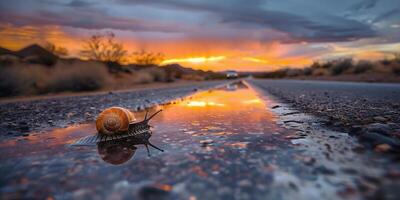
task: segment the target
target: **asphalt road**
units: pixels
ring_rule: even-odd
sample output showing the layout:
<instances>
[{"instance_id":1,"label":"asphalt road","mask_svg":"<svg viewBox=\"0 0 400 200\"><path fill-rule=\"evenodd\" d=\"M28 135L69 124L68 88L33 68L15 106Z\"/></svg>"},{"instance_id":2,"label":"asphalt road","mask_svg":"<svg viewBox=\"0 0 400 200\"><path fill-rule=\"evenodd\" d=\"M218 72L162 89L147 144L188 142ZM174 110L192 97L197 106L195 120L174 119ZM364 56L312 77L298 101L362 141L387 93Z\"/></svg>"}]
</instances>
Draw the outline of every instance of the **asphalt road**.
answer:
<instances>
[{"instance_id":1,"label":"asphalt road","mask_svg":"<svg viewBox=\"0 0 400 200\"><path fill-rule=\"evenodd\" d=\"M173 86L161 88L126 91L119 91L107 93L79 96L64 96L44 99L9 102L0 104L0 117L2 120L0 123L0 137L11 137L24 135L25 136L32 132L44 131L78 124L94 120L99 113L106 108L113 106L118 106L127 108L133 110L141 110L151 106L168 102L181 98L201 90L212 88L221 84L227 83L227 81L210 81L206 82L200 82L179 86Z\"/></svg>"},{"instance_id":2,"label":"asphalt road","mask_svg":"<svg viewBox=\"0 0 400 200\"><path fill-rule=\"evenodd\" d=\"M398 145L398 139L400 135L400 84L365 83L318 81L286 80L268 80L250 79L248 82L266 92L273 95L278 98L305 112L310 113L319 117L331 128L345 131L358 136L365 140L370 141L375 145L381 143L393 143L394 146ZM372 141L377 139L378 142Z\"/></svg>"},{"instance_id":3,"label":"asphalt road","mask_svg":"<svg viewBox=\"0 0 400 200\"><path fill-rule=\"evenodd\" d=\"M151 156L147 156L146 147L133 139L128 138L79 147L75 143L79 138L96 134L94 122L57 129L44 133L33 133L26 137L10 137L0 142L0 199L141 199L145 200L158 199L321 199L399 199L400 167L398 163L380 153L369 150L359 151L360 145L356 139L345 133L324 129L313 117L300 112L255 90L242 84L231 84L224 87L196 93L182 101L150 108L150 114L162 108L164 110L149 122L154 127L151 142L165 152L150 148ZM136 112L135 116L139 120L143 118L144 112Z\"/></svg>"}]
</instances>

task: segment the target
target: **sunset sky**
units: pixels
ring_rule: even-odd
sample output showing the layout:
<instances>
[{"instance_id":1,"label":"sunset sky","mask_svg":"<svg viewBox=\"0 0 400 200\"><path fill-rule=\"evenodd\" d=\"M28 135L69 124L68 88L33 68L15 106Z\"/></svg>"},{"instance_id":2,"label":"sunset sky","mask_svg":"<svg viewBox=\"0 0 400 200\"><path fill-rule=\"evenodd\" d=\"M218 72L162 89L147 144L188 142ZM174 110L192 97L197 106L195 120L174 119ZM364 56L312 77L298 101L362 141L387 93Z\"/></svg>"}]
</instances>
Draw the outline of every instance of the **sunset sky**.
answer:
<instances>
[{"instance_id":1,"label":"sunset sky","mask_svg":"<svg viewBox=\"0 0 400 200\"><path fill-rule=\"evenodd\" d=\"M0 46L15 50L32 43L42 43L48 41L68 48L72 55L78 55L84 39L95 33L112 30L130 52L142 49L164 53L166 58L165 64L178 62L183 65L199 69L223 70L232 69L243 71L258 71L273 70L285 66L300 67L311 64L313 60L323 60L344 57L353 57L357 59L380 59L400 51L400 0L309 0L305 1L291 0L146 0L0 0Z\"/></svg>"}]
</instances>

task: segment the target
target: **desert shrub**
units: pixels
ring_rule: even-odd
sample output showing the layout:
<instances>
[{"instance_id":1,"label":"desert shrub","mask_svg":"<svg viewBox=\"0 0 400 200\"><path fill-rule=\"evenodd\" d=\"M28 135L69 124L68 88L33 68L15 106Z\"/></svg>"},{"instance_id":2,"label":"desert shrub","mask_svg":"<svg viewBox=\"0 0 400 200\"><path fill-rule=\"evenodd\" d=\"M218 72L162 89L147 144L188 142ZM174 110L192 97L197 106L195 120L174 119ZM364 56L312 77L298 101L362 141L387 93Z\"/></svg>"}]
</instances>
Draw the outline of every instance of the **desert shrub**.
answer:
<instances>
[{"instance_id":1,"label":"desert shrub","mask_svg":"<svg viewBox=\"0 0 400 200\"><path fill-rule=\"evenodd\" d=\"M145 71L139 71L135 73L134 74L134 79L135 83L144 84L150 83L154 81L154 79L153 75Z\"/></svg>"},{"instance_id":2,"label":"desert shrub","mask_svg":"<svg viewBox=\"0 0 400 200\"><path fill-rule=\"evenodd\" d=\"M317 69L316 68L308 67L306 68L304 68L303 71L303 75L308 76L312 75L313 71L313 69Z\"/></svg>"},{"instance_id":3,"label":"desert shrub","mask_svg":"<svg viewBox=\"0 0 400 200\"><path fill-rule=\"evenodd\" d=\"M1 97L8 96L16 95L18 94L18 90L17 87L19 86L19 82L17 74L13 73L13 71L11 68L7 67L1 67L0 70L0 95Z\"/></svg>"},{"instance_id":4,"label":"desert shrub","mask_svg":"<svg viewBox=\"0 0 400 200\"><path fill-rule=\"evenodd\" d=\"M268 72L256 74L255 73L254 77L259 78L283 78L287 77L287 73L288 69L279 69L279 70Z\"/></svg>"},{"instance_id":5,"label":"desert shrub","mask_svg":"<svg viewBox=\"0 0 400 200\"><path fill-rule=\"evenodd\" d=\"M45 68L47 67L34 65L35 66L23 66L17 65L9 67L0 67L0 96L4 97L5 96L28 95L36 94L43 90L45 86L46 78L46 74L48 74L48 69Z\"/></svg>"},{"instance_id":6,"label":"desert shrub","mask_svg":"<svg viewBox=\"0 0 400 200\"><path fill-rule=\"evenodd\" d=\"M134 63L145 66L152 66L160 64L164 59L164 54L160 53L162 52L155 53L157 52L150 52L143 49L141 50L133 53L131 57L132 58Z\"/></svg>"},{"instance_id":7,"label":"desert shrub","mask_svg":"<svg viewBox=\"0 0 400 200\"><path fill-rule=\"evenodd\" d=\"M13 64L18 62L19 58L13 55L1 55L0 58L0 67L9 66L13 65Z\"/></svg>"},{"instance_id":8,"label":"desert shrub","mask_svg":"<svg viewBox=\"0 0 400 200\"><path fill-rule=\"evenodd\" d=\"M379 62L386 66L391 64L392 62L392 60L390 60L386 58L382 60Z\"/></svg>"},{"instance_id":9,"label":"desert shrub","mask_svg":"<svg viewBox=\"0 0 400 200\"><path fill-rule=\"evenodd\" d=\"M312 65L311 64L310 68L315 69L322 68L322 66L318 61L314 61Z\"/></svg>"},{"instance_id":10,"label":"desert shrub","mask_svg":"<svg viewBox=\"0 0 400 200\"><path fill-rule=\"evenodd\" d=\"M68 49L64 47L56 45L55 44L50 42L46 42L43 46L43 48L44 48L48 51L54 55L56 55L60 57L65 57L69 55Z\"/></svg>"},{"instance_id":11,"label":"desert shrub","mask_svg":"<svg viewBox=\"0 0 400 200\"><path fill-rule=\"evenodd\" d=\"M226 79L226 75L224 73L220 73L209 71L207 72L206 73L205 79L208 80L213 80Z\"/></svg>"},{"instance_id":12,"label":"desert shrub","mask_svg":"<svg viewBox=\"0 0 400 200\"><path fill-rule=\"evenodd\" d=\"M353 64L353 63L352 59L341 59L343 60L331 61L333 62L328 62L328 65L331 65L330 68L331 75L336 76L341 74L351 68L352 68Z\"/></svg>"},{"instance_id":13,"label":"desert shrub","mask_svg":"<svg viewBox=\"0 0 400 200\"><path fill-rule=\"evenodd\" d=\"M372 69L373 68L373 64L371 62L367 61L360 61L354 66L353 70L353 73L356 74L360 74Z\"/></svg>"},{"instance_id":14,"label":"desert shrub","mask_svg":"<svg viewBox=\"0 0 400 200\"><path fill-rule=\"evenodd\" d=\"M317 68L319 69L314 69L312 73L313 76L324 76L329 75L329 73L327 69L321 68Z\"/></svg>"},{"instance_id":15,"label":"desert shrub","mask_svg":"<svg viewBox=\"0 0 400 200\"><path fill-rule=\"evenodd\" d=\"M42 56L28 56L23 59L24 62L31 64L35 64L49 66L54 66L57 62L58 58L54 56L40 55Z\"/></svg>"},{"instance_id":16,"label":"desert shrub","mask_svg":"<svg viewBox=\"0 0 400 200\"><path fill-rule=\"evenodd\" d=\"M197 81L201 81L205 80L205 77L202 76L197 74L184 74L181 79L184 80Z\"/></svg>"},{"instance_id":17,"label":"desert shrub","mask_svg":"<svg viewBox=\"0 0 400 200\"><path fill-rule=\"evenodd\" d=\"M400 75L400 65L399 64L397 65L392 66L392 72L397 75Z\"/></svg>"},{"instance_id":18,"label":"desert shrub","mask_svg":"<svg viewBox=\"0 0 400 200\"><path fill-rule=\"evenodd\" d=\"M67 66L59 66L53 71L49 81L46 88L47 92L76 91L87 91L99 89L106 86L109 78L109 74L105 66L100 63L94 62L87 62L89 63L84 63Z\"/></svg>"},{"instance_id":19,"label":"desert shrub","mask_svg":"<svg viewBox=\"0 0 400 200\"><path fill-rule=\"evenodd\" d=\"M287 69L286 72L286 76L289 77L295 77L300 75L304 73L303 72L301 69Z\"/></svg>"},{"instance_id":20,"label":"desert shrub","mask_svg":"<svg viewBox=\"0 0 400 200\"><path fill-rule=\"evenodd\" d=\"M167 75L166 71L162 68L158 67L153 67L149 68L145 68L139 71L150 73L149 74L153 77L153 81L158 82L163 82L167 80Z\"/></svg>"},{"instance_id":21,"label":"desert shrub","mask_svg":"<svg viewBox=\"0 0 400 200\"><path fill-rule=\"evenodd\" d=\"M124 66L117 62L109 61L105 62L104 62L107 67L109 72L112 73L116 74L121 72L126 73L131 73L131 71L129 67Z\"/></svg>"},{"instance_id":22,"label":"desert shrub","mask_svg":"<svg viewBox=\"0 0 400 200\"><path fill-rule=\"evenodd\" d=\"M85 91L98 89L104 87L110 80L110 75L107 71L107 67L100 63L90 62L61 61L51 68L42 65L21 63L21 62L14 64L13 66L0 68L0 96L32 95L41 94L52 92L71 91Z\"/></svg>"}]
</instances>

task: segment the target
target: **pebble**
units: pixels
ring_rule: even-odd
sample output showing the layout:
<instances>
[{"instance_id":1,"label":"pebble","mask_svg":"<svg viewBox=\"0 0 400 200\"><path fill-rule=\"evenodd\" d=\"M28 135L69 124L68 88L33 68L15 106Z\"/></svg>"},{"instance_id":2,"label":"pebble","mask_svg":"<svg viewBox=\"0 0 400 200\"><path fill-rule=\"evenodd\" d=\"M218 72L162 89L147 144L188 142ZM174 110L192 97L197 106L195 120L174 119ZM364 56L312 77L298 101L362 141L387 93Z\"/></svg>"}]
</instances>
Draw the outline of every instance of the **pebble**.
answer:
<instances>
[{"instance_id":1,"label":"pebble","mask_svg":"<svg viewBox=\"0 0 400 200\"><path fill-rule=\"evenodd\" d=\"M372 118L375 119L373 120L380 122L384 122L388 121L388 119L382 116L377 116Z\"/></svg>"},{"instance_id":2,"label":"pebble","mask_svg":"<svg viewBox=\"0 0 400 200\"><path fill-rule=\"evenodd\" d=\"M373 132L385 134L389 134L389 133L391 130L390 126L386 124L380 123L374 123L370 124L366 127L369 132Z\"/></svg>"},{"instance_id":3,"label":"pebble","mask_svg":"<svg viewBox=\"0 0 400 200\"><path fill-rule=\"evenodd\" d=\"M314 169L314 173L319 174L330 175L334 175L335 173L335 171L324 166L319 166Z\"/></svg>"},{"instance_id":4,"label":"pebble","mask_svg":"<svg viewBox=\"0 0 400 200\"><path fill-rule=\"evenodd\" d=\"M400 147L400 143L396 140L392 138L388 137L384 135L372 132L369 132L362 134L360 137L361 140L365 141L370 142L375 145L383 144L387 144L394 148Z\"/></svg>"},{"instance_id":5,"label":"pebble","mask_svg":"<svg viewBox=\"0 0 400 200\"><path fill-rule=\"evenodd\" d=\"M204 140L201 140L200 142L202 147L205 147L214 142L212 141L214 140L208 139Z\"/></svg>"},{"instance_id":6,"label":"pebble","mask_svg":"<svg viewBox=\"0 0 400 200\"><path fill-rule=\"evenodd\" d=\"M239 181L238 185L241 187L247 187L251 186L251 181L246 179L244 180Z\"/></svg>"},{"instance_id":7,"label":"pebble","mask_svg":"<svg viewBox=\"0 0 400 200\"><path fill-rule=\"evenodd\" d=\"M377 145L374 149L375 151L380 153L389 152L387 151L391 150L391 146L387 144L381 144Z\"/></svg>"},{"instance_id":8,"label":"pebble","mask_svg":"<svg viewBox=\"0 0 400 200\"><path fill-rule=\"evenodd\" d=\"M357 134L361 133L363 129L362 126L358 125L354 125L352 126L351 127L349 133L352 134Z\"/></svg>"},{"instance_id":9,"label":"pebble","mask_svg":"<svg viewBox=\"0 0 400 200\"><path fill-rule=\"evenodd\" d=\"M145 186L141 188L138 193L140 198L145 200L150 199L161 199L166 197L169 193L168 191L156 187L150 186Z\"/></svg>"},{"instance_id":10,"label":"pebble","mask_svg":"<svg viewBox=\"0 0 400 200\"><path fill-rule=\"evenodd\" d=\"M284 137L286 138L284 139L300 139L305 137L298 135L289 135Z\"/></svg>"}]
</instances>

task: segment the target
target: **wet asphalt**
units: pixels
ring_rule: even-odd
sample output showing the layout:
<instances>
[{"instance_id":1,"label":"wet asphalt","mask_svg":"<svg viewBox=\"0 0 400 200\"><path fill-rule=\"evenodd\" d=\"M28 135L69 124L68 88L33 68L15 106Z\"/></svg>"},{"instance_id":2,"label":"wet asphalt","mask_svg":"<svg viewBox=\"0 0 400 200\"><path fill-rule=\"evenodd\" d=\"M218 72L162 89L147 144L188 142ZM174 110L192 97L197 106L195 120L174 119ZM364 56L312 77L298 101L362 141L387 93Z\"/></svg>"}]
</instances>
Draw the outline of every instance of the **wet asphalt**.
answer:
<instances>
[{"instance_id":1,"label":"wet asphalt","mask_svg":"<svg viewBox=\"0 0 400 200\"><path fill-rule=\"evenodd\" d=\"M125 140L86 146L74 145L77 140L85 136L96 134L93 121L84 124L70 126L42 133L33 131L27 137L11 137L2 141L0 145L1 178L0 185L1 199L38 198L71 199L295 199L398 199L400 195L397 191L400 175L400 167L397 161L380 153L363 148L356 138L345 133L327 129L317 118L303 113L267 94L259 84L253 87L254 82L249 81L244 84L231 84L225 87L197 93L184 100L161 106L151 107L151 113L162 108L164 111L149 123L155 127L150 141L165 152L151 148L149 158L145 147L133 140ZM143 117L143 112L136 112L137 119Z\"/></svg>"},{"instance_id":2,"label":"wet asphalt","mask_svg":"<svg viewBox=\"0 0 400 200\"><path fill-rule=\"evenodd\" d=\"M390 143L394 151L400 150L400 84L370 83L339 82L325 81L282 80L272 80L250 79L247 81L263 91L274 96L280 100L289 104L293 107L298 108L303 112L310 113L320 118L329 128L344 131L357 136L362 140L372 144L373 146L380 143Z\"/></svg>"},{"instance_id":3,"label":"wet asphalt","mask_svg":"<svg viewBox=\"0 0 400 200\"><path fill-rule=\"evenodd\" d=\"M55 128L68 127L68 126L93 121L101 111L109 107L116 106L124 107L133 110L139 110L156 105L176 100L201 90L209 89L228 82L226 81L209 81L207 82L201 82L193 83L181 86L177 86L154 89L148 89L128 91L111 92L107 93L81 96L75 96L57 97L39 100L25 101L18 101L6 103L0 103L0 118L2 119L0 123L0 138L5 138L19 136L28 136L30 132L47 131Z\"/></svg>"}]
</instances>

